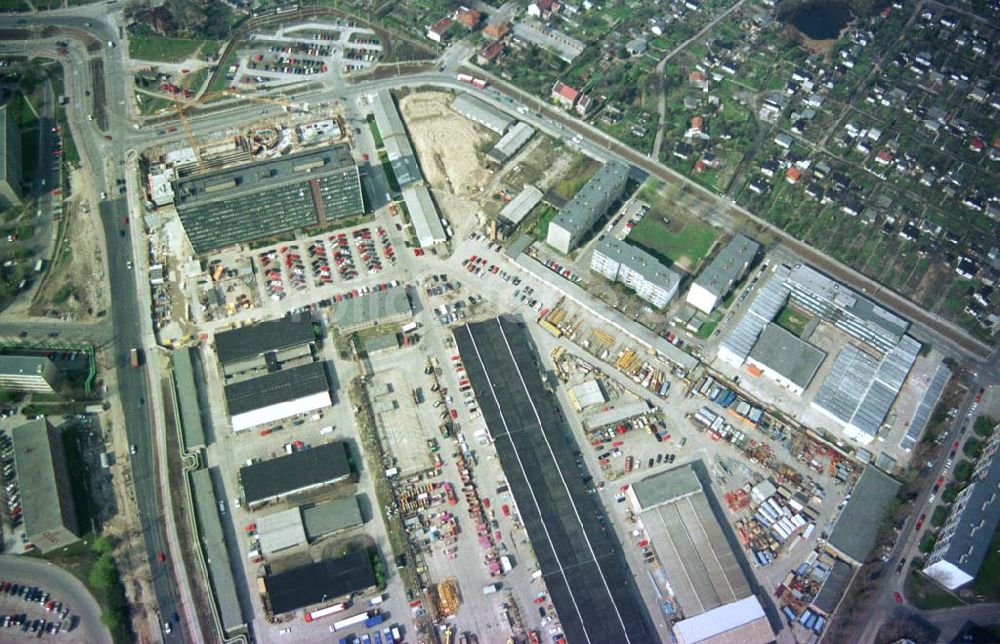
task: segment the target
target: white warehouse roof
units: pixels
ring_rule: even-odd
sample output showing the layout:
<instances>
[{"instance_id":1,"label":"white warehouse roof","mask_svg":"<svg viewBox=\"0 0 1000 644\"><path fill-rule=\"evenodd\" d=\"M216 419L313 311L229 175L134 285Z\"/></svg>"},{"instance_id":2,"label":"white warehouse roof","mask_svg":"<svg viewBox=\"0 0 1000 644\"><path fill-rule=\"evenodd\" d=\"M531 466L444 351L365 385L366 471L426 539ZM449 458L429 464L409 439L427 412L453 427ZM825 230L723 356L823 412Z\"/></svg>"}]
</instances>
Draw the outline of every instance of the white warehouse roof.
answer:
<instances>
[{"instance_id":1,"label":"white warehouse roof","mask_svg":"<svg viewBox=\"0 0 1000 644\"><path fill-rule=\"evenodd\" d=\"M774 634L769 625L762 606L754 595L744 599L724 605L691 618L677 622L673 627L677 640L682 644L694 644L700 642L764 642L773 640Z\"/></svg>"},{"instance_id":2,"label":"white warehouse roof","mask_svg":"<svg viewBox=\"0 0 1000 644\"><path fill-rule=\"evenodd\" d=\"M542 199L544 193L532 184L525 184L521 192L515 197L501 210L500 215L515 225L520 223Z\"/></svg>"},{"instance_id":3,"label":"white warehouse roof","mask_svg":"<svg viewBox=\"0 0 1000 644\"><path fill-rule=\"evenodd\" d=\"M466 93L462 92L457 94L451 105L452 109L464 116L500 134L504 134L510 127L514 123L515 119L511 117L481 100Z\"/></svg>"},{"instance_id":4,"label":"white warehouse roof","mask_svg":"<svg viewBox=\"0 0 1000 644\"><path fill-rule=\"evenodd\" d=\"M428 189L422 185L416 185L405 188L402 194L420 246L429 246L446 241L447 237L441 222L437 209L432 200Z\"/></svg>"}]
</instances>

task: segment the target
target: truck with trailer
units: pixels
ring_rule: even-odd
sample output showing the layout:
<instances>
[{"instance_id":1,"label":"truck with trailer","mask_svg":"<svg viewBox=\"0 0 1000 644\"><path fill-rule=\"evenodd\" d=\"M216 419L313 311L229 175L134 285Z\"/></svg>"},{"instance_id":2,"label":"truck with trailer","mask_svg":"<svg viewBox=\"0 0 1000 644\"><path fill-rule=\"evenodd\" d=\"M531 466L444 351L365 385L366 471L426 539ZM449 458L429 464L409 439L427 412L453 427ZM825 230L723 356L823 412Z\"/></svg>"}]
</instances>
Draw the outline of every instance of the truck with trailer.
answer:
<instances>
[{"instance_id":1,"label":"truck with trailer","mask_svg":"<svg viewBox=\"0 0 1000 644\"><path fill-rule=\"evenodd\" d=\"M329 628L330 632L334 632L364 623L370 618L377 614L377 611L373 610L359 613L350 617L344 618L333 623Z\"/></svg>"},{"instance_id":2,"label":"truck with trailer","mask_svg":"<svg viewBox=\"0 0 1000 644\"><path fill-rule=\"evenodd\" d=\"M305 622L310 622L344 611L347 607L347 603L341 603L316 610L306 614L304 618Z\"/></svg>"},{"instance_id":3,"label":"truck with trailer","mask_svg":"<svg viewBox=\"0 0 1000 644\"><path fill-rule=\"evenodd\" d=\"M129 356L129 363L132 368L138 368L141 363L141 358L140 349L136 348L131 348Z\"/></svg>"}]
</instances>

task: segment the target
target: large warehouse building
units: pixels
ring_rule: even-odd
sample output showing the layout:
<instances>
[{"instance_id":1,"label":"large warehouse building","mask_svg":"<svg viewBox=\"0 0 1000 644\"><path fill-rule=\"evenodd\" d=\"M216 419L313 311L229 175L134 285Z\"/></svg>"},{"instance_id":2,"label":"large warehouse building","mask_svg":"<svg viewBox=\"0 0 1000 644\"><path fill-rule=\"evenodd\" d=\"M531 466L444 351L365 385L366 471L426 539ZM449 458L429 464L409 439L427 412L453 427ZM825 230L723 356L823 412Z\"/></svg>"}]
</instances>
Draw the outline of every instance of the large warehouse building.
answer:
<instances>
[{"instance_id":1,"label":"large warehouse building","mask_svg":"<svg viewBox=\"0 0 1000 644\"><path fill-rule=\"evenodd\" d=\"M947 588L954 590L974 580L979 573L990 547L1000 521L1000 428L999 424L994 430L978 462L969 485L961 491L954 501L949 517L941 529L933 550L925 563L924 573L936 579Z\"/></svg>"},{"instance_id":2,"label":"large warehouse building","mask_svg":"<svg viewBox=\"0 0 1000 644\"><path fill-rule=\"evenodd\" d=\"M243 497L248 507L252 508L293 495L299 494L322 487L347 481L352 475L349 449L346 442L335 441L275 458L240 467L240 481Z\"/></svg>"},{"instance_id":3,"label":"large warehouse building","mask_svg":"<svg viewBox=\"0 0 1000 644\"><path fill-rule=\"evenodd\" d=\"M538 369L539 357L524 322L505 316L456 328L456 343L478 401L552 601L559 616L567 642L649 642L651 637L637 588L616 542L609 538L601 508L594 495L589 494L574 460L569 428L554 393L544 385Z\"/></svg>"},{"instance_id":4,"label":"large warehouse building","mask_svg":"<svg viewBox=\"0 0 1000 644\"><path fill-rule=\"evenodd\" d=\"M389 162L399 186L404 187L422 179L417 159L391 93L386 89L375 93L372 105L372 112L386 151Z\"/></svg>"},{"instance_id":5,"label":"large warehouse building","mask_svg":"<svg viewBox=\"0 0 1000 644\"><path fill-rule=\"evenodd\" d=\"M730 547L720 521L713 513L704 489L692 466L688 465L660 473L633 484L628 492L632 505L665 567L668 580L685 615L691 617L751 596L752 592L735 553Z\"/></svg>"},{"instance_id":6,"label":"large warehouse building","mask_svg":"<svg viewBox=\"0 0 1000 644\"><path fill-rule=\"evenodd\" d=\"M906 320L805 264L796 264L785 278L785 285L790 290L792 300L803 309L826 320L850 335L884 353L896 346L901 341L909 326Z\"/></svg>"},{"instance_id":7,"label":"large warehouse building","mask_svg":"<svg viewBox=\"0 0 1000 644\"><path fill-rule=\"evenodd\" d=\"M264 584L272 614L277 615L321 604L333 604L342 602L353 595L363 595L376 589L376 578L369 553L365 550L356 550L346 555L309 564L264 577Z\"/></svg>"},{"instance_id":8,"label":"large warehouse building","mask_svg":"<svg viewBox=\"0 0 1000 644\"><path fill-rule=\"evenodd\" d=\"M758 243L741 234L736 234L701 273L691 286L686 299L687 303L707 315L712 313L717 306L728 294L739 280L744 277L760 251L761 247Z\"/></svg>"},{"instance_id":9,"label":"large warehouse building","mask_svg":"<svg viewBox=\"0 0 1000 644\"><path fill-rule=\"evenodd\" d=\"M764 329L775 319L788 300L789 292L783 281L783 276L789 270L781 265L774 268L774 274L758 289L745 313L739 319L719 345L717 355L720 360L736 368L742 366L750 354Z\"/></svg>"},{"instance_id":10,"label":"large warehouse building","mask_svg":"<svg viewBox=\"0 0 1000 644\"><path fill-rule=\"evenodd\" d=\"M261 551L266 554L276 552L314 541L326 535L362 525L363 521L356 496L352 496L307 507L296 507L255 518Z\"/></svg>"},{"instance_id":11,"label":"large warehouse building","mask_svg":"<svg viewBox=\"0 0 1000 644\"><path fill-rule=\"evenodd\" d=\"M748 357L747 364L797 395L801 395L812 380L826 356L825 352L806 342L774 323L768 323L764 328Z\"/></svg>"},{"instance_id":12,"label":"large warehouse building","mask_svg":"<svg viewBox=\"0 0 1000 644\"><path fill-rule=\"evenodd\" d=\"M611 235L605 235L595 246L591 260L590 268L610 280L621 282L633 290L640 298L661 309L667 306L676 294L680 283L680 276L662 264L649 253Z\"/></svg>"},{"instance_id":13,"label":"large warehouse building","mask_svg":"<svg viewBox=\"0 0 1000 644\"><path fill-rule=\"evenodd\" d=\"M532 137L535 131L534 128L523 122L518 122L506 132L494 146L487 152L487 156L501 165L514 156Z\"/></svg>"},{"instance_id":14,"label":"large warehouse building","mask_svg":"<svg viewBox=\"0 0 1000 644\"><path fill-rule=\"evenodd\" d=\"M44 553L61 548L77 541L81 533L74 504L69 473L66 462L65 447L60 429L54 427L43 417L13 428L11 435L13 445L14 463L20 492L24 527L28 540Z\"/></svg>"},{"instance_id":15,"label":"large warehouse building","mask_svg":"<svg viewBox=\"0 0 1000 644\"><path fill-rule=\"evenodd\" d=\"M685 465L644 479L632 485L628 492L629 499L664 567L669 585L686 618L676 623L673 628L677 641L686 643L765 642L773 640L773 632L759 600L755 596L735 550L731 546L735 541L731 534L727 539L725 519L716 515L694 465Z\"/></svg>"},{"instance_id":16,"label":"large warehouse building","mask_svg":"<svg viewBox=\"0 0 1000 644\"><path fill-rule=\"evenodd\" d=\"M358 170L348 145L336 145L308 150L251 164L199 173L177 180L174 188L176 209L195 253L202 254L220 248L271 236L280 233L329 223L364 211L364 207Z\"/></svg>"},{"instance_id":17,"label":"large warehouse building","mask_svg":"<svg viewBox=\"0 0 1000 644\"><path fill-rule=\"evenodd\" d=\"M879 359L849 344L845 345L838 355L810 406L839 423L846 437L865 446L874 440L897 397L921 349L921 344L909 336L903 336L902 340Z\"/></svg>"},{"instance_id":18,"label":"large warehouse building","mask_svg":"<svg viewBox=\"0 0 1000 644\"><path fill-rule=\"evenodd\" d=\"M852 492L849 500L839 515L827 541L829 547L847 561L859 565L865 563L875 543L884 516L901 485L898 481L875 467L868 465L859 478Z\"/></svg>"},{"instance_id":19,"label":"large warehouse building","mask_svg":"<svg viewBox=\"0 0 1000 644\"><path fill-rule=\"evenodd\" d=\"M609 161L600 168L549 224L546 243L566 255L576 248L595 225L607 212L614 202L622 196L628 181L629 167L616 161Z\"/></svg>"},{"instance_id":20,"label":"large warehouse building","mask_svg":"<svg viewBox=\"0 0 1000 644\"><path fill-rule=\"evenodd\" d=\"M234 383L225 387L225 398L234 431L239 431L271 423L300 414L304 414L333 405L324 362L313 362L297 367L273 372L266 375Z\"/></svg>"},{"instance_id":21,"label":"large warehouse building","mask_svg":"<svg viewBox=\"0 0 1000 644\"><path fill-rule=\"evenodd\" d=\"M503 135L516 120L513 118L476 97L464 92L458 92L451 104L452 109L463 116L484 126L498 134Z\"/></svg>"},{"instance_id":22,"label":"large warehouse building","mask_svg":"<svg viewBox=\"0 0 1000 644\"><path fill-rule=\"evenodd\" d=\"M332 320L341 332L345 334L382 324L401 322L411 319L413 315L405 286L399 286L371 292L361 297L356 297L335 302L332 309Z\"/></svg>"},{"instance_id":23,"label":"large warehouse building","mask_svg":"<svg viewBox=\"0 0 1000 644\"><path fill-rule=\"evenodd\" d=\"M293 316L289 314L282 318L263 322L218 333L215 337L215 349L220 363L227 378L243 373L265 373L271 370L274 364L311 355L311 346L315 339L315 333L311 319L307 316Z\"/></svg>"}]
</instances>

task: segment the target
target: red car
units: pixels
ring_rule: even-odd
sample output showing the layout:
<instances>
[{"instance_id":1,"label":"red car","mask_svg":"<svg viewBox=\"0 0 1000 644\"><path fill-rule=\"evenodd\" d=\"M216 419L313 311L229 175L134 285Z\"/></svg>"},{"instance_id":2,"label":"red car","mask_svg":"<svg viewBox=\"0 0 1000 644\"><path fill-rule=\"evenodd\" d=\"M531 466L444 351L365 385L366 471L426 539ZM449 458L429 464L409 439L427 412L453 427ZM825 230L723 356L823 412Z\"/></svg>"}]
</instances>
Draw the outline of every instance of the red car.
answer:
<instances>
[{"instance_id":1,"label":"red car","mask_svg":"<svg viewBox=\"0 0 1000 644\"><path fill-rule=\"evenodd\" d=\"M161 552L157 555L157 560L161 563L165 562L166 558L165 553Z\"/></svg>"},{"instance_id":2,"label":"red car","mask_svg":"<svg viewBox=\"0 0 1000 644\"><path fill-rule=\"evenodd\" d=\"M926 514L921 514L921 516L919 517L915 527L915 531L920 531L924 522L926 518Z\"/></svg>"},{"instance_id":3,"label":"red car","mask_svg":"<svg viewBox=\"0 0 1000 644\"><path fill-rule=\"evenodd\" d=\"M895 602L900 605L903 604L903 599L899 592L894 592L893 594Z\"/></svg>"}]
</instances>

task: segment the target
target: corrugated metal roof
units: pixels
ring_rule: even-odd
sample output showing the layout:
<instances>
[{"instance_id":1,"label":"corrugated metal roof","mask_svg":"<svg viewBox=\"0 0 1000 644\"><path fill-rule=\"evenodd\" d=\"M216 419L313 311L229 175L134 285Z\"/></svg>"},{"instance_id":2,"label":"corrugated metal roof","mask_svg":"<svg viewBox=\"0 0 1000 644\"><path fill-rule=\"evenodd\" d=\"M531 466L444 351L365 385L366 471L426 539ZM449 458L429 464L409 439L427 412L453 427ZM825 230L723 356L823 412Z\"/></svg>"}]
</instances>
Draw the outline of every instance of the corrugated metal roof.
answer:
<instances>
[{"instance_id":1,"label":"corrugated metal roof","mask_svg":"<svg viewBox=\"0 0 1000 644\"><path fill-rule=\"evenodd\" d=\"M465 92L458 92L451 104L452 109L464 116L483 125L488 128L500 134L505 133L515 119L481 100Z\"/></svg>"},{"instance_id":2,"label":"corrugated metal roof","mask_svg":"<svg viewBox=\"0 0 1000 644\"><path fill-rule=\"evenodd\" d=\"M518 195L512 199L501 211L499 215L516 225L520 223L529 212L542 200L543 192L532 184L526 184Z\"/></svg>"},{"instance_id":3,"label":"corrugated metal roof","mask_svg":"<svg viewBox=\"0 0 1000 644\"><path fill-rule=\"evenodd\" d=\"M403 190L402 194L417 238L421 246L429 246L446 241L447 237L437 209L427 188L422 185L411 185Z\"/></svg>"},{"instance_id":4,"label":"corrugated metal roof","mask_svg":"<svg viewBox=\"0 0 1000 644\"><path fill-rule=\"evenodd\" d=\"M255 518L261 551L265 553L271 553L293 547L306 542L306 536L299 507L290 509L261 516Z\"/></svg>"},{"instance_id":5,"label":"corrugated metal roof","mask_svg":"<svg viewBox=\"0 0 1000 644\"><path fill-rule=\"evenodd\" d=\"M849 558L860 564L865 562L873 546L883 515L902 484L875 467L867 466L862 474L852 492L851 497L838 518L828 540L829 544Z\"/></svg>"},{"instance_id":6,"label":"corrugated metal roof","mask_svg":"<svg viewBox=\"0 0 1000 644\"><path fill-rule=\"evenodd\" d=\"M302 520L307 538L312 541L327 534L363 524L363 519L356 495L345 498L334 500L314 506L302 509Z\"/></svg>"},{"instance_id":7,"label":"corrugated metal roof","mask_svg":"<svg viewBox=\"0 0 1000 644\"><path fill-rule=\"evenodd\" d=\"M741 361L747 358L765 326L773 320L784 306L790 293L784 285L782 269L779 267L771 278L758 290L746 312L720 344L720 350L724 349L732 354Z\"/></svg>"},{"instance_id":8,"label":"corrugated metal roof","mask_svg":"<svg viewBox=\"0 0 1000 644\"><path fill-rule=\"evenodd\" d=\"M191 451L206 446L205 432L201 417L198 389L195 378L195 359L192 353L199 350L195 348L181 348L172 352L174 381L177 393L177 403L180 413L181 426L185 450Z\"/></svg>"}]
</instances>

